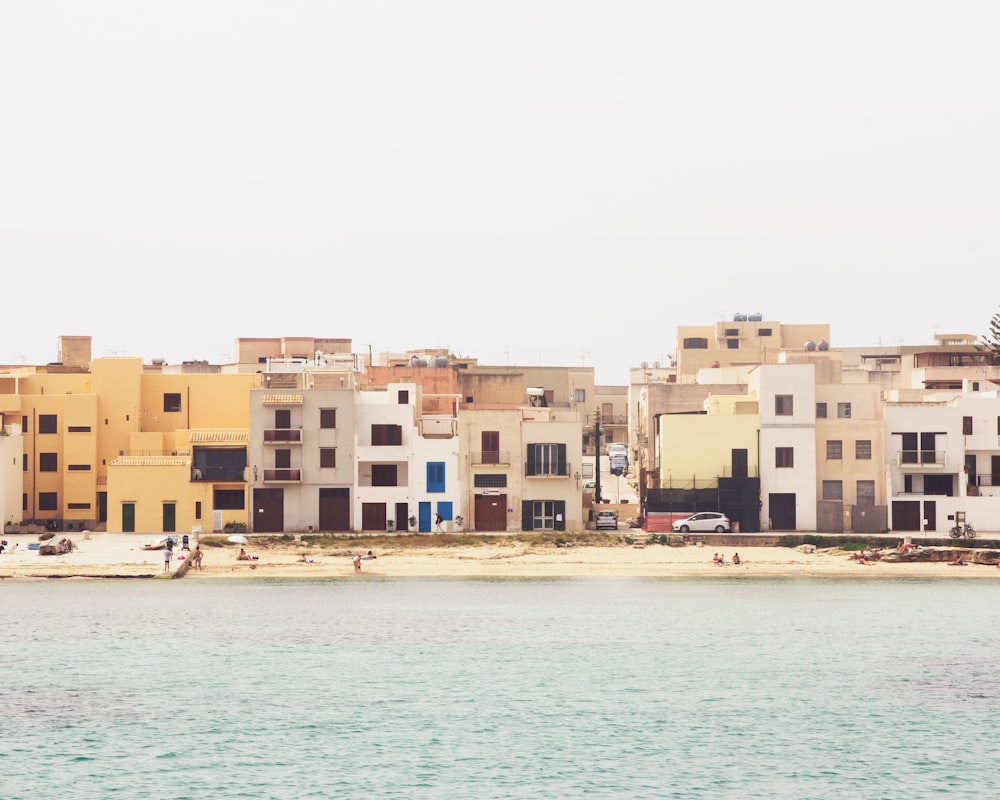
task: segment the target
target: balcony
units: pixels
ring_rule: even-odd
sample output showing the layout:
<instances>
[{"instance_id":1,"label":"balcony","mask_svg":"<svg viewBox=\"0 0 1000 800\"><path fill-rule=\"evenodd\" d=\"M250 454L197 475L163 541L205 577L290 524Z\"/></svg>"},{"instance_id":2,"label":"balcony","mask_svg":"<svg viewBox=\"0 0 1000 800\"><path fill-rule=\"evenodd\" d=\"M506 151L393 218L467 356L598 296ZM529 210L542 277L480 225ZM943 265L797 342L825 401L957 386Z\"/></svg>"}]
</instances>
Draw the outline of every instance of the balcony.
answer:
<instances>
[{"instance_id":1,"label":"balcony","mask_svg":"<svg viewBox=\"0 0 1000 800\"><path fill-rule=\"evenodd\" d=\"M470 457L472 466L495 465L510 466L510 455L509 451L473 451Z\"/></svg>"},{"instance_id":2,"label":"balcony","mask_svg":"<svg viewBox=\"0 0 1000 800\"><path fill-rule=\"evenodd\" d=\"M265 468L263 472L263 478L265 483L301 483L302 479L300 469L283 468Z\"/></svg>"},{"instance_id":3,"label":"balcony","mask_svg":"<svg viewBox=\"0 0 1000 800\"><path fill-rule=\"evenodd\" d=\"M898 452L897 457L897 466L905 468L916 468L920 467L941 469L946 465L946 451L936 450L903 450Z\"/></svg>"},{"instance_id":4,"label":"balcony","mask_svg":"<svg viewBox=\"0 0 1000 800\"><path fill-rule=\"evenodd\" d=\"M264 444L273 444L277 443L284 444L294 443L301 444L302 438L302 430L297 429L264 429Z\"/></svg>"},{"instance_id":5,"label":"balcony","mask_svg":"<svg viewBox=\"0 0 1000 800\"><path fill-rule=\"evenodd\" d=\"M568 478L571 474L570 464L554 464L542 465L537 463L533 465L529 462L524 462L524 476L535 478ZM529 471L533 466L534 472Z\"/></svg>"},{"instance_id":6,"label":"balcony","mask_svg":"<svg viewBox=\"0 0 1000 800\"><path fill-rule=\"evenodd\" d=\"M191 468L191 482L245 482L245 467L204 466L197 466Z\"/></svg>"}]
</instances>

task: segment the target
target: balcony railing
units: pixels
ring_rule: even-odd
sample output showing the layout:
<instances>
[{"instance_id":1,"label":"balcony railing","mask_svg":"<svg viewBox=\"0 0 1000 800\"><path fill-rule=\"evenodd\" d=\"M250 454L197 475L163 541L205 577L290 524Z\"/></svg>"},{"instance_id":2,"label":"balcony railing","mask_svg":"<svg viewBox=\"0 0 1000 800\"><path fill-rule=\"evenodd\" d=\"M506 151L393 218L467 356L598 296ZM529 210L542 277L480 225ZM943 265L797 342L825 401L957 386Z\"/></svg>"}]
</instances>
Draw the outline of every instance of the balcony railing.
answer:
<instances>
[{"instance_id":1,"label":"balcony railing","mask_svg":"<svg viewBox=\"0 0 1000 800\"><path fill-rule=\"evenodd\" d=\"M903 467L943 467L946 463L946 451L936 450L903 450L898 452L898 458L897 465Z\"/></svg>"},{"instance_id":2,"label":"balcony railing","mask_svg":"<svg viewBox=\"0 0 1000 800\"><path fill-rule=\"evenodd\" d=\"M264 469L264 483L270 483L283 482L287 483L292 482L301 482L301 469L279 468L273 468L271 469Z\"/></svg>"},{"instance_id":3,"label":"balcony railing","mask_svg":"<svg viewBox=\"0 0 1000 800\"><path fill-rule=\"evenodd\" d=\"M510 465L510 455L509 451L473 451L471 454L471 463L474 465Z\"/></svg>"},{"instance_id":4,"label":"balcony railing","mask_svg":"<svg viewBox=\"0 0 1000 800\"><path fill-rule=\"evenodd\" d=\"M245 473L245 468L238 467L198 466L191 468L191 481L197 482L212 481L242 482L246 480Z\"/></svg>"},{"instance_id":5,"label":"balcony railing","mask_svg":"<svg viewBox=\"0 0 1000 800\"><path fill-rule=\"evenodd\" d=\"M537 463L533 464L534 472L528 472L533 466L528 462L524 462L524 477L559 478L569 477L571 473L569 464L556 464L542 465Z\"/></svg>"},{"instance_id":6,"label":"balcony railing","mask_svg":"<svg viewBox=\"0 0 1000 800\"><path fill-rule=\"evenodd\" d=\"M264 443L301 443L302 439L302 431L299 429L264 429Z\"/></svg>"}]
</instances>

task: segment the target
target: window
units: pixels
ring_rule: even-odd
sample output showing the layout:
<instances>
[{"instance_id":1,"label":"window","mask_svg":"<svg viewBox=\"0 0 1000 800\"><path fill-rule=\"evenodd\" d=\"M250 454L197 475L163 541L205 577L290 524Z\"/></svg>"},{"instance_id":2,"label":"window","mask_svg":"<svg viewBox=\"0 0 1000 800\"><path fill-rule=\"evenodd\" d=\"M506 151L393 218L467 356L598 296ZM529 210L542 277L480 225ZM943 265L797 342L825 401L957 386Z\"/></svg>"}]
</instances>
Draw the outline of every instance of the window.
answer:
<instances>
[{"instance_id":1,"label":"window","mask_svg":"<svg viewBox=\"0 0 1000 800\"><path fill-rule=\"evenodd\" d=\"M274 428L277 429L286 430L291 428L291 409L275 409L274 414Z\"/></svg>"},{"instance_id":2,"label":"window","mask_svg":"<svg viewBox=\"0 0 1000 800\"><path fill-rule=\"evenodd\" d=\"M29 433L28 420L28 416L22 416L22 434L26 435Z\"/></svg>"},{"instance_id":3,"label":"window","mask_svg":"<svg viewBox=\"0 0 1000 800\"><path fill-rule=\"evenodd\" d=\"M181 393L163 393L163 412L181 412Z\"/></svg>"},{"instance_id":4,"label":"window","mask_svg":"<svg viewBox=\"0 0 1000 800\"><path fill-rule=\"evenodd\" d=\"M838 480L824 480L822 483L822 500L843 500L843 494L842 481Z\"/></svg>"},{"instance_id":5,"label":"window","mask_svg":"<svg viewBox=\"0 0 1000 800\"><path fill-rule=\"evenodd\" d=\"M291 450L287 449L279 449L274 451L274 466L278 469L291 469Z\"/></svg>"},{"instance_id":6,"label":"window","mask_svg":"<svg viewBox=\"0 0 1000 800\"><path fill-rule=\"evenodd\" d=\"M708 349L708 339L701 337L692 337L683 339L683 349Z\"/></svg>"},{"instance_id":7,"label":"window","mask_svg":"<svg viewBox=\"0 0 1000 800\"><path fill-rule=\"evenodd\" d=\"M724 330L724 336L729 337L735 337L739 336L739 330L735 328L728 328Z\"/></svg>"},{"instance_id":8,"label":"window","mask_svg":"<svg viewBox=\"0 0 1000 800\"><path fill-rule=\"evenodd\" d=\"M402 445L401 429L401 425L381 424L372 424L371 429L371 443L373 446Z\"/></svg>"},{"instance_id":9,"label":"window","mask_svg":"<svg viewBox=\"0 0 1000 800\"><path fill-rule=\"evenodd\" d=\"M29 467L28 454L24 453L26 454L22 454L22 470L27 472Z\"/></svg>"},{"instance_id":10,"label":"window","mask_svg":"<svg viewBox=\"0 0 1000 800\"><path fill-rule=\"evenodd\" d=\"M758 328L758 337L768 337L772 336L772 328Z\"/></svg>"},{"instance_id":11,"label":"window","mask_svg":"<svg viewBox=\"0 0 1000 800\"><path fill-rule=\"evenodd\" d=\"M474 488L505 488L507 485L507 475L503 474L474 474Z\"/></svg>"},{"instance_id":12,"label":"window","mask_svg":"<svg viewBox=\"0 0 1000 800\"><path fill-rule=\"evenodd\" d=\"M397 464L372 464L372 486L393 487L397 486Z\"/></svg>"},{"instance_id":13,"label":"window","mask_svg":"<svg viewBox=\"0 0 1000 800\"><path fill-rule=\"evenodd\" d=\"M726 339L728 349L739 349L739 339Z\"/></svg>"},{"instance_id":14,"label":"window","mask_svg":"<svg viewBox=\"0 0 1000 800\"><path fill-rule=\"evenodd\" d=\"M336 448L320 448L320 468L336 468Z\"/></svg>"},{"instance_id":15,"label":"window","mask_svg":"<svg viewBox=\"0 0 1000 800\"><path fill-rule=\"evenodd\" d=\"M855 458L859 460L871 460L872 456L871 440L856 440L855 445Z\"/></svg>"},{"instance_id":16,"label":"window","mask_svg":"<svg viewBox=\"0 0 1000 800\"><path fill-rule=\"evenodd\" d=\"M827 440L826 445L826 458L829 460L841 460L843 457L842 440Z\"/></svg>"},{"instance_id":17,"label":"window","mask_svg":"<svg viewBox=\"0 0 1000 800\"><path fill-rule=\"evenodd\" d=\"M970 416L963 416L963 435L973 435L973 418Z\"/></svg>"},{"instance_id":18,"label":"window","mask_svg":"<svg viewBox=\"0 0 1000 800\"><path fill-rule=\"evenodd\" d=\"M54 472L58 471L58 454L54 453L40 453L38 457L39 471L42 472Z\"/></svg>"},{"instance_id":19,"label":"window","mask_svg":"<svg viewBox=\"0 0 1000 800\"><path fill-rule=\"evenodd\" d=\"M827 418L827 404L824 402L816 404L816 418Z\"/></svg>"},{"instance_id":20,"label":"window","mask_svg":"<svg viewBox=\"0 0 1000 800\"><path fill-rule=\"evenodd\" d=\"M202 517L202 501L195 501L195 507L194 518L200 520Z\"/></svg>"},{"instance_id":21,"label":"window","mask_svg":"<svg viewBox=\"0 0 1000 800\"><path fill-rule=\"evenodd\" d=\"M67 431L73 433L87 433L91 432L91 426L68 426Z\"/></svg>"},{"instance_id":22,"label":"window","mask_svg":"<svg viewBox=\"0 0 1000 800\"><path fill-rule=\"evenodd\" d=\"M583 389L574 389L574 401L578 403L585 402L586 398L586 391Z\"/></svg>"},{"instance_id":23,"label":"window","mask_svg":"<svg viewBox=\"0 0 1000 800\"><path fill-rule=\"evenodd\" d=\"M397 397L397 404L402 405L407 405L409 402L409 390L398 390Z\"/></svg>"},{"instance_id":24,"label":"window","mask_svg":"<svg viewBox=\"0 0 1000 800\"><path fill-rule=\"evenodd\" d=\"M794 465L794 448L790 447L777 447L775 450L775 468L792 468Z\"/></svg>"},{"instance_id":25,"label":"window","mask_svg":"<svg viewBox=\"0 0 1000 800\"><path fill-rule=\"evenodd\" d=\"M857 505L863 505L870 506L875 504L875 480L858 480L856 485L857 497Z\"/></svg>"},{"instance_id":26,"label":"window","mask_svg":"<svg viewBox=\"0 0 1000 800\"><path fill-rule=\"evenodd\" d=\"M775 395L775 415L780 416L789 416L793 414L793 395Z\"/></svg>"},{"instance_id":27,"label":"window","mask_svg":"<svg viewBox=\"0 0 1000 800\"><path fill-rule=\"evenodd\" d=\"M555 520L554 505L554 501L532 501L532 506L533 530L553 530Z\"/></svg>"},{"instance_id":28,"label":"window","mask_svg":"<svg viewBox=\"0 0 1000 800\"><path fill-rule=\"evenodd\" d=\"M445 462L428 462L426 466L427 492L432 493L441 493L445 492Z\"/></svg>"},{"instance_id":29,"label":"window","mask_svg":"<svg viewBox=\"0 0 1000 800\"><path fill-rule=\"evenodd\" d=\"M51 414L40 414L38 418L38 434L55 434L58 432L57 419L57 415Z\"/></svg>"},{"instance_id":30,"label":"window","mask_svg":"<svg viewBox=\"0 0 1000 800\"><path fill-rule=\"evenodd\" d=\"M851 418L851 403L847 402L848 403L837 403L837 414L838 418Z\"/></svg>"},{"instance_id":31,"label":"window","mask_svg":"<svg viewBox=\"0 0 1000 800\"><path fill-rule=\"evenodd\" d=\"M245 492L241 489L215 489L213 495L213 508L217 510L240 510L245 508ZM198 509L198 518L200 518L200 509Z\"/></svg>"},{"instance_id":32,"label":"window","mask_svg":"<svg viewBox=\"0 0 1000 800\"><path fill-rule=\"evenodd\" d=\"M41 492L38 496L38 509L44 511L54 511L58 509L57 492Z\"/></svg>"},{"instance_id":33,"label":"window","mask_svg":"<svg viewBox=\"0 0 1000 800\"><path fill-rule=\"evenodd\" d=\"M528 444L527 449L527 457L526 474L530 476L539 475L568 475L566 460L566 444Z\"/></svg>"},{"instance_id":34,"label":"window","mask_svg":"<svg viewBox=\"0 0 1000 800\"><path fill-rule=\"evenodd\" d=\"M86 502L71 502L67 504L68 509L73 510L85 510L91 508L91 504Z\"/></svg>"},{"instance_id":35,"label":"window","mask_svg":"<svg viewBox=\"0 0 1000 800\"><path fill-rule=\"evenodd\" d=\"M195 448L193 456L192 480L241 481L245 480L245 469L247 464L245 448L235 449L217 449Z\"/></svg>"},{"instance_id":36,"label":"window","mask_svg":"<svg viewBox=\"0 0 1000 800\"><path fill-rule=\"evenodd\" d=\"M87 464L71 464L66 468L70 471L91 471L91 465Z\"/></svg>"},{"instance_id":37,"label":"window","mask_svg":"<svg viewBox=\"0 0 1000 800\"><path fill-rule=\"evenodd\" d=\"M336 409L332 408L328 408L326 409L320 409L320 429L336 429Z\"/></svg>"}]
</instances>

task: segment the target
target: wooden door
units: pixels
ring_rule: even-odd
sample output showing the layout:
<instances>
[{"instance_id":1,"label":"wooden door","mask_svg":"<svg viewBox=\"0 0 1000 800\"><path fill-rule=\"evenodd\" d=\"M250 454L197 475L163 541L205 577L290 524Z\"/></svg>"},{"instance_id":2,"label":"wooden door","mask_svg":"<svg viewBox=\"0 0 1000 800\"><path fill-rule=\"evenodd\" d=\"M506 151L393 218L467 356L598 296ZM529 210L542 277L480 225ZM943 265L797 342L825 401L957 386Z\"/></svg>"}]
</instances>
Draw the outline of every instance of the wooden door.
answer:
<instances>
[{"instance_id":1,"label":"wooden door","mask_svg":"<svg viewBox=\"0 0 1000 800\"><path fill-rule=\"evenodd\" d=\"M386 503L362 503L362 529L366 531L385 531L387 522Z\"/></svg>"},{"instance_id":2,"label":"wooden door","mask_svg":"<svg viewBox=\"0 0 1000 800\"><path fill-rule=\"evenodd\" d=\"M169 533L176 532L176 507L175 503L163 503L162 510L162 532Z\"/></svg>"},{"instance_id":3,"label":"wooden door","mask_svg":"<svg viewBox=\"0 0 1000 800\"><path fill-rule=\"evenodd\" d=\"M936 531L936 501L924 501L923 506L923 518L927 523L923 526L923 530L928 531Z\"/></svg>"},{"instance_id":4,"label":"wooden door","mask_svg":"<svg viewBox=\"0 0 1000 800\"><path fill-rule=\"evenodd\" d=\"M253 488L253 499L252 524L254 532L283 532L284 521L283 500L283 488Z\"/></svg>"},{"instance_id":5,"label":"wooden door","mask_svg":"<svg viewBox=\"0 0 1000 800\"><path fill-rule=\"evenodd\" d=\"M507 494L498 495L475 495L474 528L477 531L507 531Z\"/></svg>"},{"instance_id":6,"label":"wooden door","mask_svg":"<svg viewBox=\"0 0 1000 800\"><path fill-rule=\"evenodd\" d=\"M395 529L398 531L407 531L409 527L408 519L409 513L409 508L407 503L403 502L397 502L395 505Z\"/></svg>"},{"instance_id":7,"label":"wooden door","mask_svg":"<svg viewBox=\"0 0 1000 800\"><path fill-rule=\"evenodd\" d=\"M341 487L327 487L319 489L319 516L318 520L320 531L350 531L350 489Z\"/></svg>"},{"instance_id":8,"label":"wooden door","mask_svg":"<svg viewBox=\"0 0 1000 800\"><path fill-rule=\"evenodd\" d=\"M920 508L920 501L893 501L892 506L892 514L891 529L894 531L920 531L921 527Z\"/></svg>"},{"instance_id":9,"label":"wooden door","mask_svg":"<svg viewBox=\"0 0 1000 800\"><path fill-rule=\"evenodd\" d=\"M769 498L769 511L772 530L779 530L792 531L796 529L796 495L791 493L770 493Z\"/></svg>"},{"instance_id":10,"label":"wooden door","mask_svg":"<svg viewBox=\"0 0 1000 800\"><path fill-rule=\"evenodd\" d=\"M495 464L499 463L500 436L499 431L481 431L482 461L483 464Z\"/></svg>"}]
</instances>

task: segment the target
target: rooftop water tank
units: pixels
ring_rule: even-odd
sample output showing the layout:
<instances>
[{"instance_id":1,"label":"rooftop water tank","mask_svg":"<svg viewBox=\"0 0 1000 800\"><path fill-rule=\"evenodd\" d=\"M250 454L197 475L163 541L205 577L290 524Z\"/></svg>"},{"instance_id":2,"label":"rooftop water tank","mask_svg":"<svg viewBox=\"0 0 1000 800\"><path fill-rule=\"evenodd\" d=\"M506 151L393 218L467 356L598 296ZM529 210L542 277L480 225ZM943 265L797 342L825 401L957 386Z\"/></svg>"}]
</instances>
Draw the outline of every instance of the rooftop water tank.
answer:
<instances>
[{"instance_id":1,"label":"rooftop water tank","mask_svg":"<svg viewBox=\"0 0 1000 800\"><path fill-rule=\"evenodd\" d=\"M439 356L435 356L430 359L430 366L435 367L447 367L449 362L447 357Z\"/></svg>"},{"instance_id":2,"label":"rooftop water tank","mask_svg":"<svg viewBox=\"0 0 1000 800\"><path fill-rule=\"evenodd\" d=\"M415 355L410 357L409 361L409 365L415 367L425 367L429 365L426 359Z\"/></svg>"},{"instance_id":3,"label":"rooftop water tank","mask_svg":"<svg viewBox=\"0 0 1000 800\"><path fill-rule=\"evenodd\" d=\"M737 312L733 317L733 321L742 322L747 321L747 315L743 313Z\"/></svg>"},{"instance_id":4,"label":"rooftop water tank","mask_svg":"<svg viewBox=\"0 0 1000 800\"><path fill-rule=\"evenodd\" d=\"M763 315L759 312L755 312L748 315L748 321L759 322L763 320Z\"/></svg>"},{"instance_id":5,"label":"rooftop water tank","mask_svg":"<svg viewBox=\"0 0 1000 800\"><path fill-rule=\"evenodd\" d=\"M804 344L804 349L807 351L816 351L816 344L811 340L806 340Z\"/></svg>"},{"instance_id":6,"label":"rooftop water tank","mask_svg":"<svg viewBox=\"0 0 1000 800\"><path fill-rule=\"evenodd\" d=\"M824 340L820 340L818 343L818 351L826 351L830 348L828 342Z\"/></svg>"}]
</instances>

